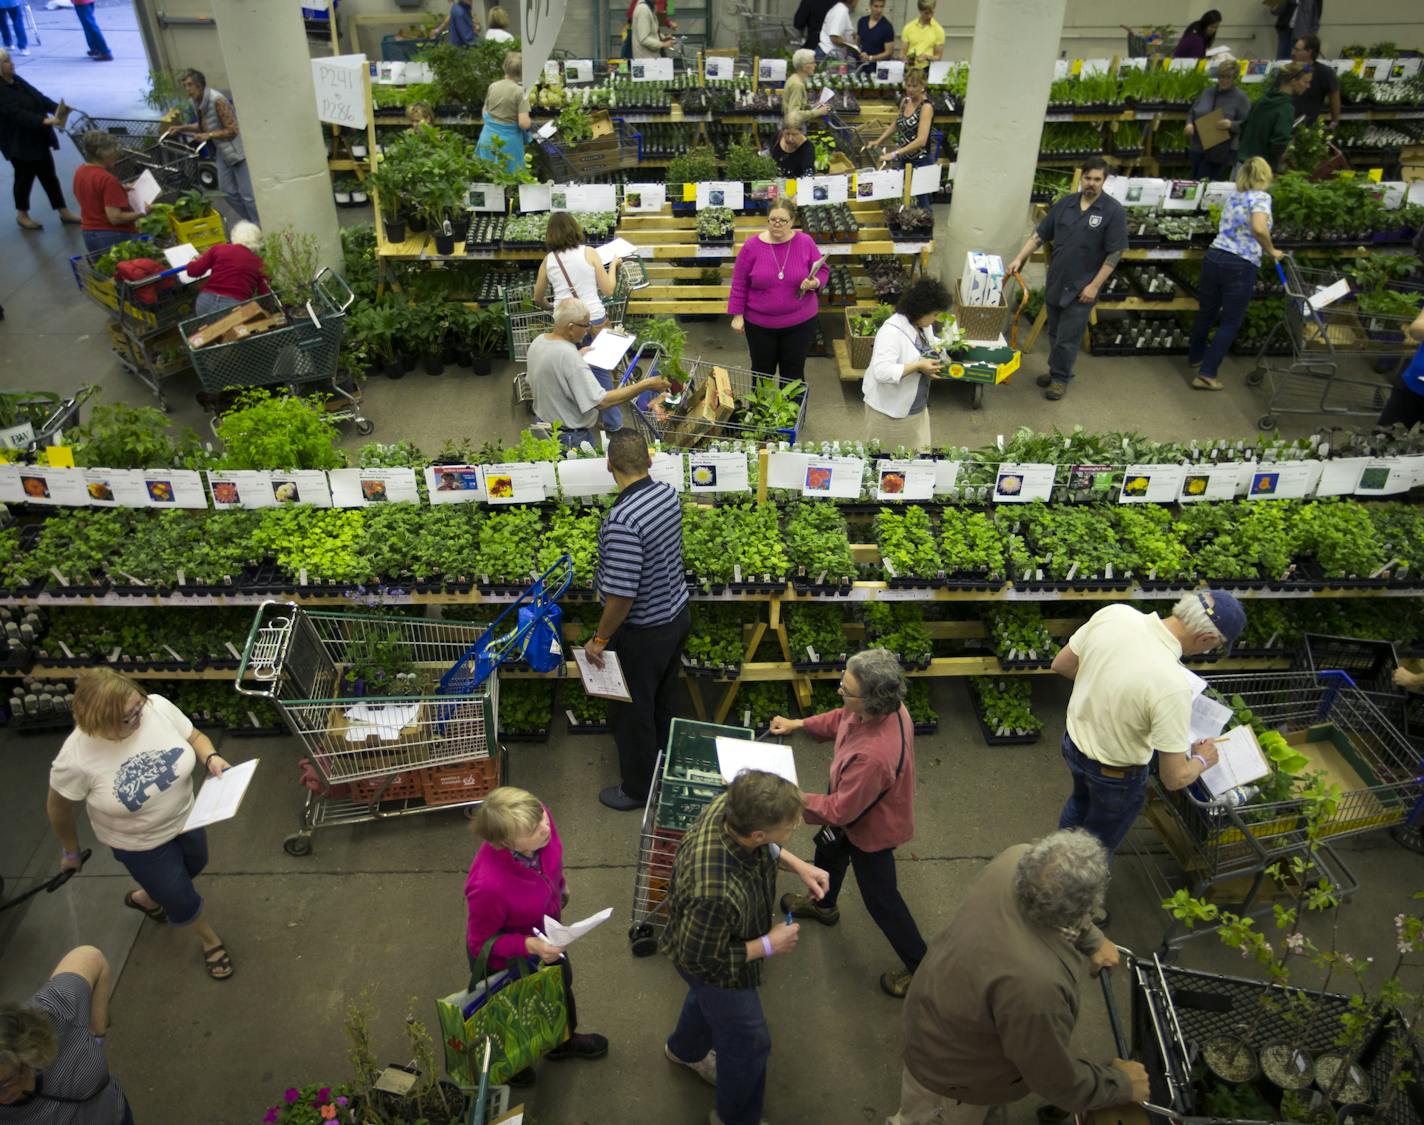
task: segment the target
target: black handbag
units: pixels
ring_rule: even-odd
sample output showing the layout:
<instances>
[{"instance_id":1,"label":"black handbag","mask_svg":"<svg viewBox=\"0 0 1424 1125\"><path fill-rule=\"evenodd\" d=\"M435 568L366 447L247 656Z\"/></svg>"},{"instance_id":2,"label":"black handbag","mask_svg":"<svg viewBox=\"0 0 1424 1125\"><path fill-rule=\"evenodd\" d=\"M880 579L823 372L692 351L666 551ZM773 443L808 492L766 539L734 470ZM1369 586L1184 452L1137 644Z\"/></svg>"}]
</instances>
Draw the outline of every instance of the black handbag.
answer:
<instances>
[{"instance_id":1,"label":"black handbag","mask_svg":"<svg viewBox=\"0 0 1424 1125\"><path fill-rule=\"evenodd\" d=\"M906 746L903 715L897 712L897 720L900 736L900 754L891 784L884 789L854 818L842 826L825 825L812 838L818 847L831 848L838 845L849 827L853 826L866 816L890 791L898 781L903 768Z\"/></svg>"}]
</instances>

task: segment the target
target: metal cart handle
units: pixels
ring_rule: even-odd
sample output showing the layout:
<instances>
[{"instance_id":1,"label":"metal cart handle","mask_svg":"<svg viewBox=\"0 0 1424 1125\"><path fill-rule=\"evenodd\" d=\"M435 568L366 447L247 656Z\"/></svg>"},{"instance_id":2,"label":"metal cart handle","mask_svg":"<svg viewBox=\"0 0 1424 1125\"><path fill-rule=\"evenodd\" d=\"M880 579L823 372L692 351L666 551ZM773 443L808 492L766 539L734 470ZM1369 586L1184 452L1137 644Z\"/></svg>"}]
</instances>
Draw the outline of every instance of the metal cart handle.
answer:
<instances>
[{"instance_id":1,"label":"metal cart handle","mask_svg":"<svg viewBox=\"0 0 1424 1125\"><path fill-rule=\"evenodd\" d=\"M1127 1061L1130 1057L1128 1046L1124 1038L1111 987L1111 969L1105 965L1099 972L1098 976L1113 1037L1117 1058ZM1176 1121L1184 1120L1183 1116L1173 1109L1156 1105L1145 1099L1134 1103L1150 1113L1158 1114ZM1132 951L1116 947L1130 957Z\"/></svg>"},{"instance_id":2,"label":"metal cart handle","mask_svg":"<svg viewBox=\"0 0 1424 1125\"><path fill-rule=\"evenodd\" d=\"M276 686L281 677L298 609L296 603L267 600L260 605L247 639L234 681L235 691L245 696L268 699L275 698ZM266 622L264 616L269 607L277 606L290 611L291 615ZM266 690L258 690L244 687L243 682L249 673L250 666L253 679L270 684Z\"/></svg>"},{"instance_id":3,"label":"metal cart handle","mask_svg":"<svg viewBox=\"0 0 1424 1125\"><path fill-rule=\"evenodd\" d=\"M334 309L343 312L355 301L355 294L343 278L328 267L323 267L312 281L313 289L320 293Z\"/></svg>"}]
</instances>

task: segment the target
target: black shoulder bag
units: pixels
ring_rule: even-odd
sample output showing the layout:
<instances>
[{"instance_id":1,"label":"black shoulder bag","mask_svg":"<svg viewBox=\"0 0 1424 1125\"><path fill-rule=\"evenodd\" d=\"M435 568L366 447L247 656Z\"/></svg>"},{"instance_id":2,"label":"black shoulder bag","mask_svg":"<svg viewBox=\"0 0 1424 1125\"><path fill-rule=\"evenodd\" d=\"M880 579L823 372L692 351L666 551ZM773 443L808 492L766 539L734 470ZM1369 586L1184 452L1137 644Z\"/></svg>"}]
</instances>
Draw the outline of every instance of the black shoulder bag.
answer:
<instances>
[{"instance_id":1,"label":"black shoulder bag","mask_svg":"<svg viewBox=\"0 0 1424 1125\"><path fill-rule=\"evenodd\" d=\"M829 848L838 845L846 830L860 821L888 794L898 781L903 767L906 749L906 741L902 714L897 711L897 720L900 736L900 754L891 784L884 789L854 818L842 826L824 825L813 838L817 846Z\"/></svg>"}]
</instances>

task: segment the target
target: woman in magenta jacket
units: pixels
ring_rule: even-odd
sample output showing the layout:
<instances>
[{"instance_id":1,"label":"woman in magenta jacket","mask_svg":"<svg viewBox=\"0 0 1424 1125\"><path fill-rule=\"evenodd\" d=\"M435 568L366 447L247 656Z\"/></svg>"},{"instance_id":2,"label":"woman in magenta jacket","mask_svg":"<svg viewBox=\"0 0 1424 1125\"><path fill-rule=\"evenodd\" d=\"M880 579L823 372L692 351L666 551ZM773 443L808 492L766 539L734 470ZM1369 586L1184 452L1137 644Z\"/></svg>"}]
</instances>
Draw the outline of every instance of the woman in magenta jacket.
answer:
<instances>
[{"instance_id":1,"label":"woman in magenta jacket","mask_svg":"<svg viewBox=\"0 0 1424 1125\"><path fill-rule=\"evenodd\" d=\"M746 336L752 370L768 375L778 375L781 383L803 379L805 359L814 340L819 304L818 293L829 281L829 271L813 239L806 233L794 230L795 206L780 199L770 206L767 230L746 240L736 256L728 307L733 330Z\"/></svg>"},{"instance_id":2,"label":"woman in magenta jacket","mask_svg":"<svg viewBox=\"0 0 1424 1125\"><path fill-rule=\"evenodd\" d=\"M607 1038L594 1033L578 1033L570 963L564 950L536 936L546 914L558 921L569 897L562 871L562 845L549 812L535 796L521 789L507 786L494 789L472 816L472 828L483 840L470 869L464 888L468 911L467 954L473 969L486 942L495 938L487 966L492 974L518 958L525 957L562 965L566 989L569 1039L549 1053L548 1059L601 1058L608 1052ZM529 1085L535 1078L531 1067L512 1077L511 1085Z\"/></svg>"},{"instance_id":3,"label":"woman in magenta jacket","mask_svg":"<svg viewBox=\"0 0 1424 1125\"><path fill-rule=\"evenodd\" d=\"M805 793L804 818L807 823L830 827L816 835L815 865L829 872L830 888L818 903L804 895L788 894L781 898L780 910L830 926L840 921L836 901L848 866L853 866L865 906L905 965L885 972L879 980L884 992L903 999L927 947L897 886L894 850L914 836L913 802L915 789L913 723L903 703L908 688L897 658L884 648L857 652L848 662L838 689L844 704L838 709L800 721L775 716L770 725L771 734L789 734L802 729L819 741L835 739L828 794Z\"/></svg>"}]
</instances>

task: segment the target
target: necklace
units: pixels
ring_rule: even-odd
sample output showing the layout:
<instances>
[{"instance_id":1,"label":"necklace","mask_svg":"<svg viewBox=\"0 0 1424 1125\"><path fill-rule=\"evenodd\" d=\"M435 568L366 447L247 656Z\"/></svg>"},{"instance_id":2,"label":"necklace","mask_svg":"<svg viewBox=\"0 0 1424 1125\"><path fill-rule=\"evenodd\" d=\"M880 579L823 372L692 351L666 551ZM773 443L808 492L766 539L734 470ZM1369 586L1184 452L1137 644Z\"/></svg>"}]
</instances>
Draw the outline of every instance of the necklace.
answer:
<instances>
[{"instance_id":1,"label":"necklace","mask_svg":"<svg viewBox=\"0 0 1424 1125\"><path fill-rule=\"evenodd\" d=\"M772 255L774 261L778 267L778 272L777 276L779 280L784 279L784 269L790 253L790 240L788 239L786 252L778 262L773 248ZM774 247L775 243L768 243Z\"/></svg>"}]
</instances>

